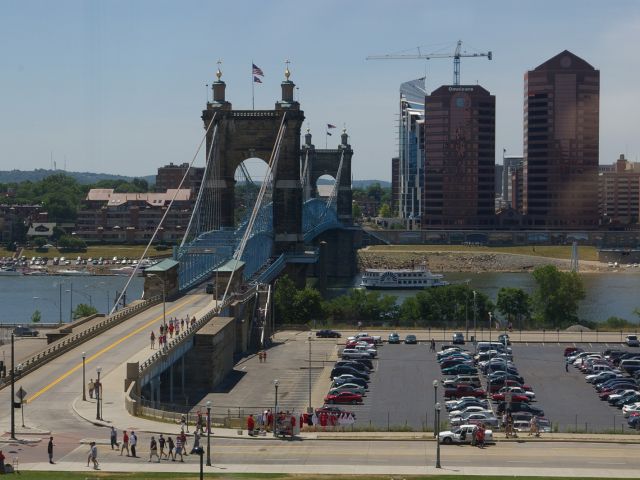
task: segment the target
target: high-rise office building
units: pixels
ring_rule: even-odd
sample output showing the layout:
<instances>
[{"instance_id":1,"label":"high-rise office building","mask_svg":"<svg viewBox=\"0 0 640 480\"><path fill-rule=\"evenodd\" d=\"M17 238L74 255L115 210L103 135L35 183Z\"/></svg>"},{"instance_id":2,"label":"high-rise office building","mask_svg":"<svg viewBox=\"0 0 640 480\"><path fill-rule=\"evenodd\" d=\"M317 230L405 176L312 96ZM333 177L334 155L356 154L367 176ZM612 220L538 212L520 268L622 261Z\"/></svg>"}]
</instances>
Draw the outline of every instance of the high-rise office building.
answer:
<instances>
[{"instance_id":1,"label":"high-rise office building","mask_svg":"<svg viewBox=\"0 0 640 480\"><path fill-rule=\"evenodd\" d=\"M423 138L424 120L424 101L426 93L424 82L424 78L413 80L400 84L399 110L399 147L397 212L399 217L407 220L412 223L420 221L422 214L422 193L424 177L424 142ZM412 228L411 223L407 227Z\"/></svg>"},{"instance_id":2,"label":"high-rise office building","mask_svg":"<svg viewBox=\"0 0 640 480\"><path fill-rule=\"evenodd\" d=\"M566 50L526 73L524 79L524 132L523 207L528 226L551 228L595 228L598 224L599 84L599 71L582 59Z\"/></svg>"},{"instance_id":3,"label":"high-rise office building","mask_svg":"<svg viewBox=\"0 0 640 480\"><path fill-rule=\"evenodd\" d=\"M490 227L495 221L495 96L479 85L440 86L425 99L425 178L423 216L422 228L455 228Z\"/></svg>"},{"instance_id":4,"label":"high-rise office building","mask_svg":"<svg viewBox=\"0 0 640 480\"><path fill-rule=\"evenodd\" d=\"M601 224L608 226L616 226L637 225L640 217L640 169L640 165L627 160L623 154L619 158L607 171L602 171L599 175L599 191Z\"/></svg>"}]
</instances>

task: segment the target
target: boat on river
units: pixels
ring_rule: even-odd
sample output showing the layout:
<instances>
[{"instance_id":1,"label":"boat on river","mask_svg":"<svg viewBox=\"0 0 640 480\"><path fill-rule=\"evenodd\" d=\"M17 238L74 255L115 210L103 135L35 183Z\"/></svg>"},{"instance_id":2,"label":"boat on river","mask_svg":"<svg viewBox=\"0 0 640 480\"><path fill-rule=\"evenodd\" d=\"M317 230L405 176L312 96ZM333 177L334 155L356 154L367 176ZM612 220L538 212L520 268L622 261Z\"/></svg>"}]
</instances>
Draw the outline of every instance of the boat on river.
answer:
<instances>
[{"instance_id":1,"label":"boat on river","mask_svg":"<svg viewBox=\"0 0 640 480\"><path fill-rule=\"evenodd\" d=\"M426 262L418 267L409 269L367 269L363 272L362 279L360 286L369 289L388 289L392 290L413 289L422 289L449 285L449 283L443 279L443 275L432 273L427 267Z\"/></svg>"}]
</instances>

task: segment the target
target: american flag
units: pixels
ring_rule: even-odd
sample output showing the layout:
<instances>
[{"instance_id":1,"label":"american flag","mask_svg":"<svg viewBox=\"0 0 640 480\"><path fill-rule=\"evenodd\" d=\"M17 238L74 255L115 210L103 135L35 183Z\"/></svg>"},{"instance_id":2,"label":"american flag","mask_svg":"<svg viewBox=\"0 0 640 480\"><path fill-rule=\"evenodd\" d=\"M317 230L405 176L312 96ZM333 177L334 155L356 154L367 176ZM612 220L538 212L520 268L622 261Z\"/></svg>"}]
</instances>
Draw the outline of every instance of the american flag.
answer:
<instances>
[{"instance_id":1,"label":"american flag","mask_svg":"<svg viewBox=\"0 0 640 480\"><path fill-rule=\"evenodd\" d=\"M262 83L261 79L258 77L254 75L253 79L254 83Z\"/></svg>"},{"instance_id":2,"label":"american flag","mask_svg":"<svg viewBox=\"0 0 640 480\"><path fill-rule=\"evenodd\" d=\"M252 64L252 71L253 75L264 76L263 70L254 64Z\"/></svg>"},{"instance_id":3,"label":"american flag","mask_svg":"<svg viewBox=\"0 0 640 480\"><path fill-rule=\"evenodd\" d=\"M338 128L336 126L331 124L327 124L327 128L330 129Z\"/></svg>"}]
</instances>

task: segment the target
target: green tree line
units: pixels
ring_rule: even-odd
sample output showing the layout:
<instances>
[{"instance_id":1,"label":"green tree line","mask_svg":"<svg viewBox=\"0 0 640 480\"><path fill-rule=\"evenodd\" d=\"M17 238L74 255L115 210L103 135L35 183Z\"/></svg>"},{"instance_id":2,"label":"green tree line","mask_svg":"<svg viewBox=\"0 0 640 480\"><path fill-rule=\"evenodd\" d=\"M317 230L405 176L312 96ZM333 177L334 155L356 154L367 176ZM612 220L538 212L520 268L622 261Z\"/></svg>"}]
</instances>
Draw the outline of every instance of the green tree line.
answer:
<instances>
[{"instance_id":1,"label":"green tree line","mask_svg":"<svg viewBox=\"0 0 640 480\"><path fill-rule=\"evenodd\" d=\"M504 287L499 290L495 305L485 294L473 290L469 285L459 284L422 290L399 303L397 297L374 291L355 289L344 295L324 301L318 291L309 287L298 289L288 277L281 278L276 284L274 297L277 322L284 324L305 324L316 321L324 325L355 325L359 322L369 325L379 325L427 328L461 328L467 325L471 328L475 325L478 329L489 327L490 313L495 317L498 312L503 318L502 327L510 325L514 328L560 329L576 324L595 327L593 323L582 321L578 318L579 303L585 298L585 290L580 276L574 272L563 272L550 265L538 268L532 273L536 286L532 295L519 288ZM620 329L629 327L632 323L613 317L600 324L603 328ZM635 313L640 314L638 308Z\"/></svg>"}]
</instances>

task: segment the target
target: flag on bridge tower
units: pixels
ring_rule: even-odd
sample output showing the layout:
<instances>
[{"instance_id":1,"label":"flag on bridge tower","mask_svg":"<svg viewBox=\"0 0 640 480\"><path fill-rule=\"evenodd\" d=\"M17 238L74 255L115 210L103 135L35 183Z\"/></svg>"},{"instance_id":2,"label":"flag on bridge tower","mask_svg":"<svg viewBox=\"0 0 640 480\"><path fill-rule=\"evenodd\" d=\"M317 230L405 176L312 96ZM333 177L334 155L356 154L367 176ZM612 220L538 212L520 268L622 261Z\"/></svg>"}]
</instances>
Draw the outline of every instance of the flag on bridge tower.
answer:
<instances>
[{"instance_id":1,"label":"flag on bridge tower","mask_svg":"<svg viewBox=\"0 0 640 480\"><path fill-rule=\"evenodd\" d=\"M254 87L256 83L262 83L261 79L258 77L264 77L264 74L261 68L256 65L256 64L252 62L252 109L255 110L255 94Z\"/></svg>"},{"instance_id":2,"label":"flag on bridge tower","mask_svg":"<svg viewBox=\"0 0 640 480\"><path fill-rule=\"evenodd\" d=\"M329 129L333 129L338 128L335 125L331 124L327 124L327 128Z\"/></svg>"}]
</instances>

